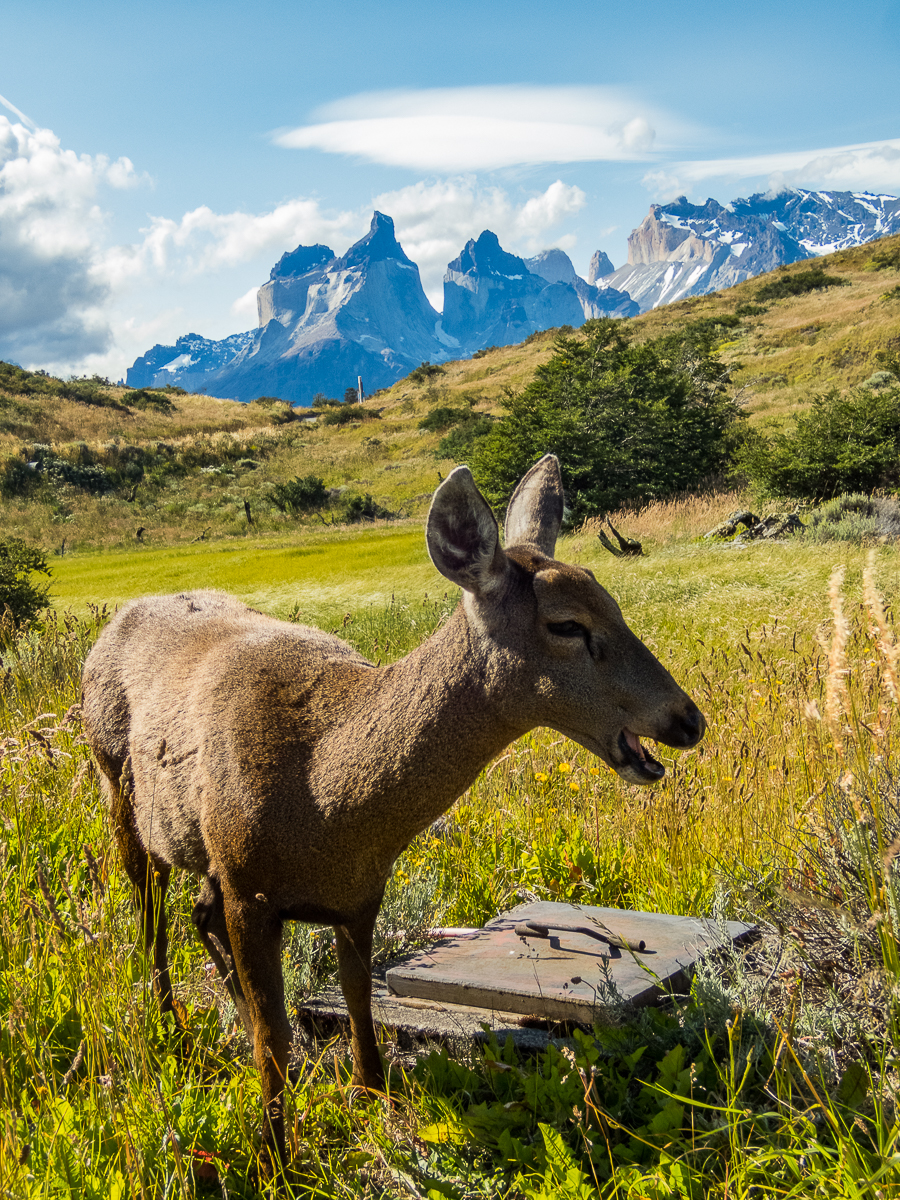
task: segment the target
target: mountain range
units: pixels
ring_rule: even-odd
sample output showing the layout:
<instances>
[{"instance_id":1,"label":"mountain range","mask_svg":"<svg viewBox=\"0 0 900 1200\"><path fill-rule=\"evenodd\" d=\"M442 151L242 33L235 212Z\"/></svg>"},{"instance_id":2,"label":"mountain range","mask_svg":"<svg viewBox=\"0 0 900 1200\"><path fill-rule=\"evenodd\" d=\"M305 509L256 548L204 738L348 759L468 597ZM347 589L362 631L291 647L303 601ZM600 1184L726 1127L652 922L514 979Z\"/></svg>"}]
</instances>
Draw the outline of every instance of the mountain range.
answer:
<instances>
[{"instance_id":1,"label":"mountain range","mask_svg":"<svg viewBox=\"0 0 900 1200\"><path fill-rule=\"evenodd\" d=\"M709 198L704 205L693 205L683 196L666 205L651 205L649 214L628 238L628 264L606 274L589 276L603 285L626 291L643 311L693 295L705 294L735 285L748 278L800 260L815 257L900 232L900 197L865 193L789 190L773 196L758 194L723 205Z\"/></svg>"},{"instance_id":2,"label":"mountain range","mask_svg":"<svg viewBox=\"0 0 900 1200\"><path fill-rule=\"evenodd\" d=\"M421 363L466 358L488 346L517 344L534 332L563 325L577 327L592 316L628 317L685 297L719 290L779 266L900 232L900 199L886 194L788 191L772 196L758 194L724 206L712 199L696 206L683 197L665 205L655 205L628 239L628 263L617 270L602 250L593 255L587 282L577 275L567 254L552 248L526 260L506 252L490 230L469 241L445 273L443 313L436 312L423 291L418 269L398 243L391 218L376 211L368 233L339 258L325 245L300 246L282 256L258 292L258 328L217 341L188 333L169 346L157 345L137 359L126 375L131 387L174 385L244 401L268 394L308 406L317 393L339 396L361 376L368 392L390 385Z\"/></svg>"}]
</instances>

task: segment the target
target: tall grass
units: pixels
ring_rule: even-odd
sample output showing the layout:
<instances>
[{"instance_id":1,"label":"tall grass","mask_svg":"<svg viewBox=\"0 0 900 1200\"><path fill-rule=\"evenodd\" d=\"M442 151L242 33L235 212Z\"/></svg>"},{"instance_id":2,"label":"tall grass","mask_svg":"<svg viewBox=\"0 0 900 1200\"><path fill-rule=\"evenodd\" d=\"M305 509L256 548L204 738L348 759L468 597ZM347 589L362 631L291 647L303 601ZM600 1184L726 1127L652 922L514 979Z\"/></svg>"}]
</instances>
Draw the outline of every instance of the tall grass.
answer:
<instances>
[{"instance_id":1,"label":"tall grass","mask_svg":"<svg viewBox=\"0 0 900 1200\"><path fill-rule=\"evenodd\" d=\"M900 652L885 591L881 554L833 575L823 595L797 596L789 624L770 615L771 594L736 636L714 610L690 632L662 596L653 561L622 577L630 611L642 611L643 633L706 711L711 731L700 748L667 759L667 780L654 790L629 787L573 744L545 730L528 735L491 765L446 819L417 839L397 864L380 930L383 951L431 923L479 923L526 896L760 921L764 936L754 948L705 967L691 993L662 1011L618 1012L611 1024L525 1060L500 1045L465 1060L439 1052L391 1072L391 1102L362 1105L351 1098L345 1050L326 1047L291 1085L290 1154L298 1192L333 1196L369 1194L657 1197L900 1196L894 1089L898 993L900 801L893 771ZM78 722L78 675L104 614L95 612L4 643L0 656L0 805L5 831L0 857L0 1187L9 1196L189 1196L208 1188L239 1197L257 1195L253 1146L259 1104L257 1075L190 928L194 882L182 877L171 889L173 978L190 1017L187 1037L159 1016L151 995L125 877L110 844L103 805ZM373 659L397 657L444 619L450 600L359 609L340 632ZM307 930L286 940L285 966L292 1003L330 977L330 937ZM688 564L693 550L676 548L665 564Z\"/></svg>"}]
</instances>

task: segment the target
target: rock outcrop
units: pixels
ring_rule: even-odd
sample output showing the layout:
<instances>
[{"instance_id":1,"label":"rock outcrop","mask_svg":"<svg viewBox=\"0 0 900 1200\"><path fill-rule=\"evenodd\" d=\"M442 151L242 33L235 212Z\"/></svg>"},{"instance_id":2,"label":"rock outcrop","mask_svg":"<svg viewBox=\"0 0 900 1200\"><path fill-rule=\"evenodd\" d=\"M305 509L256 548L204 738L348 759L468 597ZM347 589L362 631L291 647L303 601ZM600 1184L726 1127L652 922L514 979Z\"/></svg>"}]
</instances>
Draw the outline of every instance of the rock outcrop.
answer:
<instances>
[{"instance_id":1,"label":"rock outcrop","mask_svg":"<svg viewBox=\"0 0 900 1200\"><path fill-rule=\"evenodd\" d=\"M622 317L636 315L638 309L630 297L617 290L596 288L572 273L571 281L557 278L552 281L530 270L526 261L503 250L496 235L486 229L477 239L471 239L458 257L449 264L444 281L444 303L442 329L470 354L487 346L516 344L534 332L563 325L580 326L587 318L609 315ZM556 276L568 258L560 250L539 257L541 268Z\"/></svg>"},{"instance_id":2,"label":"rock outcrop","mask_svg":"<svg viewBox=\"0 0 900 1200\"><path fill-rule=\"evenodd\" d=\"M598 250L593 254L590 262L587 283L594 284L600 279L612 274L615 269L611 261L605 252Z\"/></svg>"},{"instance_id":3,"label":"rock outcrop","mask_svg":"<svg viewBox=\"0 0 900 1200\"><path fill-rule=\"evenodd\" d=\"M559 248L553 248L541 252L535 256L524 260L526 267L531 273L539 276L549 283L561 282L568 283L574 283L577 276L573 265L568 255Z\"/></svg>"},{"instance_id":4,"label":"rock outcrop","mask_svg":"<svg viewBox=\"0 0 900 1200\"><path fill-rule=\"evenodd\" d=\"M309 404L317 391L338 397L361 376L367 391L390 385L426 359L436 363L460 352L458 345L440 334L440 317L425 297L418 271L395 238L392 219L376 211L368 234L339 258L326 246L302 246L282 256L258 294L259 326L232 355L204 376L203 385L208 392L245 401L267 393L295 403ZM159 385L162 380L188 386L174 360L162 365L167 349L158 347L138 363L146 362L138 385L137 362L127 375L131 386ZM160 364L152 379L145 379L150 367Z\"/></svg>"},{"instance_id":5,"label":"rock outcrop","mask_svg":"<svg viewBox=\"0 0 900 1200\"><path fill-rule=\"evenodd\" d=\"M692 205L684 196L667 205L651 205L649 214L629 238L628 264L602 278L605 286L627 291L643 311L689 296L720 290L776 267L855 245L900 231L900 198L862 193L789 190L772 197L760 193L724 206L709 198L704 205Z\"/></svg>"}]
</instances>

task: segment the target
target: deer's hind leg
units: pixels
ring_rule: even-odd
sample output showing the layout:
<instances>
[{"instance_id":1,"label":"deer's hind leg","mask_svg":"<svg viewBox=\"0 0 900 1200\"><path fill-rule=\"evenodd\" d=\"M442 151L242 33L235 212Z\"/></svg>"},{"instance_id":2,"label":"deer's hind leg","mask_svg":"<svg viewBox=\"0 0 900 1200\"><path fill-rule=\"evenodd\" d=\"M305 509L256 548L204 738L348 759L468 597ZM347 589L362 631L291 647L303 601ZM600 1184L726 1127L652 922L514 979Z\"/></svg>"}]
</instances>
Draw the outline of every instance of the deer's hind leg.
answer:
<instances>
[{"instance_id":1,"label":"deer's hind leg","mask_svg":"<svg viewBox=\"0 0 900 1200\"><path fill-rule=\"evenodd\" d=\"M112 831L126 871L136 890L141 918L145 953L153 960L152 982L161 1010L174 1012L179 1021L182 1016L174 999L167 958L168 943L166 914L164 902L171 872L170 865L151 857L141 842L136 829L134 814L134 793L130 759L126 758L118 771L98 753L98 761L107 779L107 789L111 803L110 807Z\"/></svg>"},{"instance_id":2,"label":"deer's hind leg","mask_svg":"<svg viewBox=\"0 0 900 1200\"><path fill-rule=\"evenodd\" d=\"M254 1044L254 1031L251 1016L235 966L234 956L226 920L221 884L213 874L206 878L192 911L192 917L198 936L212 959L230 994L252 1049Z\"/></svg>"},{"instance_id":3,"label":"deer's hind leg","mask_svg":"<svg viewBox=\"0 0 900 1200\"><path fill-rule=\"evenodd\" d=\"M250 900L239 899L224 879L222 890L222 900L238 985L244 997L253 1032L254 1058L261 1078L264 1119L262 1134L263 1159L271 1171L285 1162L284 1093L291 1040L291 1028L285 1007L284 986L281 962L282 920L261 894Z\"/></svg>"}]
</instances>

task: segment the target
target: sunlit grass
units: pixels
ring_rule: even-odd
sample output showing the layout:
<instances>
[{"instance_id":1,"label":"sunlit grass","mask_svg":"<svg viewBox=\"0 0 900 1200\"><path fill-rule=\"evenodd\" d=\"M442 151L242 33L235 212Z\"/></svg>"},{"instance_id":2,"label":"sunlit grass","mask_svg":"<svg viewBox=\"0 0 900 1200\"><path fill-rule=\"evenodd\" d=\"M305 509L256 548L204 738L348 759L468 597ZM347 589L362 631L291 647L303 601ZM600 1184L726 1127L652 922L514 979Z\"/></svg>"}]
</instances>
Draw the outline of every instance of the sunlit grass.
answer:
<instances>
[{"instance_id":1,"label":"sunlit grass","mask_svg":"<svg viewBox=\"0 0 900 1200\"><path fill-rule=\"evenodd\" d=\"M711 723L706 741L689 753L660 752L670 770L656 789L633 788L559 734L536 730L497 758L441 824L420 836L398 862L381 923L381 946L418 923L479 924L525 895L698 915L754 917L785 893L836 896L826 855L811 856L811 844L851 858L858 897L831 899L839 944L860 994L809 978L792 950L763 991L741 963L707 974L692 1006L633 1018L527 1061L497 1046L470 1062L434 1054L408 1075L392 1070L390 1106L352 1098L345 1050L326 1049L290 1089L289 1151L300 1194L506 1195L578 1197L817 1195L854 1198L899 1195L893 1033L896 1026L898 914L890 815L877 804L882 770L892 759L897 665L890 612L897 588L897 551L878 547L865 591L866 554L847 546L753 545L742 551L677 538L687 518L677 507L645 518L657 544L646 559L614 560L584 531L562 542L559 555L591 566L671 672L692 692ZM224 1186L230 1196L255 1196L258 1079L190 926L195 881L181 875L171 890L173 978L190 1017L187 1040L157 1013L139 951L127 882L110 842L101 797L78 726L78 675L99 620L89 615L10 642L0 652L0 876L0 1186L8 1196L188 1196ZM192 551L75 558L63 564L78 600L117 598L115 583L133 575L138 591L213 583L253 599L291 568L300 582L277 610L331 623L373 660L397 658L444 620L455 599L414 573L429 570L420 530L377 531L363 537L334 531L305 546L195 546ZM300 932L285 945L289 993L300 997L334 970L325 942L312 974L297 967L313 941ZM384 591L405 572L410 582L391 604ZM836 557L847 567L843 580L832 576Z\"/></svg>"}]
</instances>

